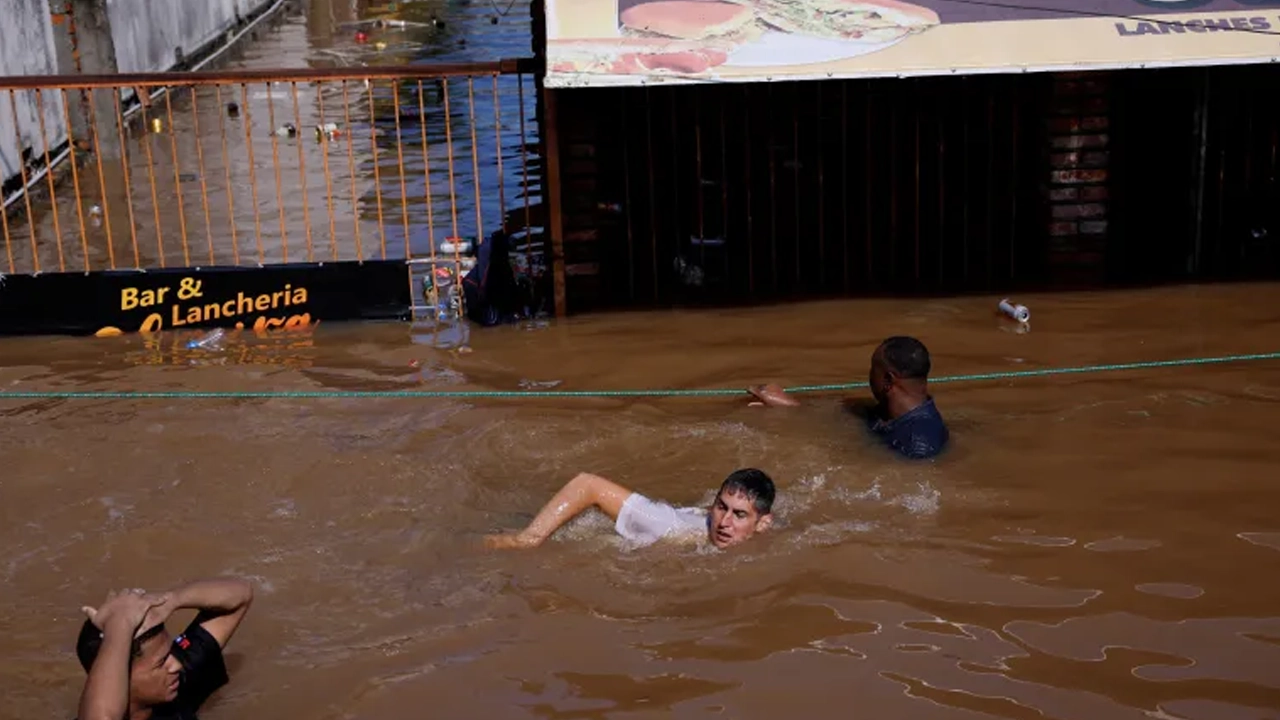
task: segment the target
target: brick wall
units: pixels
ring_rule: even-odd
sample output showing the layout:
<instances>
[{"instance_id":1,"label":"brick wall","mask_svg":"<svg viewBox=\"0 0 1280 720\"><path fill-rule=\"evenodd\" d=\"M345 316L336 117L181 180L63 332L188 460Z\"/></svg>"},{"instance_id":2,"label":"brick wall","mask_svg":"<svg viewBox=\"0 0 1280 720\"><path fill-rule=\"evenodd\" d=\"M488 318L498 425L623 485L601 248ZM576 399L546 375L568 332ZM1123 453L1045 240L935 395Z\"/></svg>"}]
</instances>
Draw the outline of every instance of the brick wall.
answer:
<instances>
[{"instance_id":1,"label":"brick wall","mask_svg":"<svg viewBox=\"0 0 1280 720\"><path fill-rule=\"evenodd\" d=\"M1049 223L1049 242L1048 263L1052 279L1060 283L1097 282L1105 277L1105 251L1108 232L1109 112L1107 75L1100 73L1073 73L1058 75L1054 81L1049 115L1050 171L1048 186Z\"/></svg>"}]
</instances>

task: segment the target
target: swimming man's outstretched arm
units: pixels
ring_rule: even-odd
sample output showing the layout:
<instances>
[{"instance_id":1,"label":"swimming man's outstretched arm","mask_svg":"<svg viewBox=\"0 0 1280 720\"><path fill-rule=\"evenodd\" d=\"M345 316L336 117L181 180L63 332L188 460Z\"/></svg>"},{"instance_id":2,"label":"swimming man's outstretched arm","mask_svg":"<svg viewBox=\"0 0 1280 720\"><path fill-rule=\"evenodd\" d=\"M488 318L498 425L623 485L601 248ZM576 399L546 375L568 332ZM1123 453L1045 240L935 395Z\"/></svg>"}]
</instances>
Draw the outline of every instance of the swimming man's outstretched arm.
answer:
<instances>
[{"instance_id":1,"label":"swimming man's outstretched arm","mask_svg":"<svg viewBox=\"0 0 1280 720\"><path fill-rule=\"evenodd\" d=\"M525 548L539 546L551 535L571 519L594 505L615 520L620 512L623 504L634 492L602 477L588 473L580 473L566 484L541 510L529 526L520 532L486 536L485 543L492 548Z\"/></svg>"}]
</instances>

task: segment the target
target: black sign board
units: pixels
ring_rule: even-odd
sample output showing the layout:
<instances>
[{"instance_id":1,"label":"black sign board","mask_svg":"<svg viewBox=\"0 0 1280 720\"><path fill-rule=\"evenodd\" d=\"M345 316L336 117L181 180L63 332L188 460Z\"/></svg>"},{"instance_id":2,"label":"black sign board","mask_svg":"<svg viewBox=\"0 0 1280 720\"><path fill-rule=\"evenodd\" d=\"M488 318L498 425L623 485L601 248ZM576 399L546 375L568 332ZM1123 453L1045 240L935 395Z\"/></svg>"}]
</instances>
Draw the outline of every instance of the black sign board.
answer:
<instances>
[{"instance_id":1,"label":"black sign board","mask_svg":"<svg viewBox=\"0 0 1280 720\"><path fill-rule=\"evenodd\" d=\"M263 329L306 326L320 320L408 319L412 313L408 269L403 261L286 264L252 268L230 267L167 269L1 276L0 283L0 335L43 334L86 334L222 327L230 328Z\"/></svg>"}]
</instances>

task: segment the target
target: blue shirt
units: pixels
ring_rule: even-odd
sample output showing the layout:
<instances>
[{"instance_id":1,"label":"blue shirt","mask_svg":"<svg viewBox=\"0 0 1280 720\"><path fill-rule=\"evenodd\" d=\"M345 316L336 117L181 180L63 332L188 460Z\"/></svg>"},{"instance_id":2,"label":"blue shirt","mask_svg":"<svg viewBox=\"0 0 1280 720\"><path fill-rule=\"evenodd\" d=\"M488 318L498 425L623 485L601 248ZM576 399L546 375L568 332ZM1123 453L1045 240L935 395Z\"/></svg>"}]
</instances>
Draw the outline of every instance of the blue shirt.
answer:
<instances>
[{"instance_id":1,"label":"blue shirt","mask_svg":"<svg viewBox=\"0 0 1280 720\"><path fill-rule=\"evenodd\" d=\"M893 450L910 459L927 459L938 455L945 447L949 438L949 432L931 397L922 404L895 419L887 421L872 417L870 421L870 430Z\"/></svg>"}]
</instances>

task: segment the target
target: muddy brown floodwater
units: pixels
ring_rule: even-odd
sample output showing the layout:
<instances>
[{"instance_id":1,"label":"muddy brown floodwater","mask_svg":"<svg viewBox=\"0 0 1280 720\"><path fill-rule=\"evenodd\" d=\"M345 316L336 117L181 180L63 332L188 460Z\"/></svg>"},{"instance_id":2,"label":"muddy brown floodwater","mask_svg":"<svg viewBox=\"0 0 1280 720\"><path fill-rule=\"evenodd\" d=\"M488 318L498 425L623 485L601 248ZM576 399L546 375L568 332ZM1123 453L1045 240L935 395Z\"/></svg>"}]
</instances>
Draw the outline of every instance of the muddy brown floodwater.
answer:
<instances>
[{"instance_id":1,"label":"muddy brown floodwater","mask_svg":"<svg viewBox=\"0 0 1280 720\"><path fill-rule=\"evenodd\" d=\"M1258 720L1280 716L1280 361L935 385L934 393L953 430L954 448L935 463L910 464L885 456L836 410L836 396L810 394L797 410L748 408L740 399L564 400L322 399L99 401L0 401L0 576L0 718L73 717L83 677L72 652L80 606L121 585L157 588L209 573L235 573L254 579L259 598L229 649L233 680L206 708L205 718L977 718ZM1280 351L1280 286L1244 285L1019 297L1033 312L1032 332L1017 334L992 314L997 298L828 302L768 308L588 316L541 327L474 331L469 354L434 347L405 324L322 325L303 334L232 338L221 351L190 355L174 349L183 338L9 339L0 343L3 389L517 389L558 381L561 389L743 386L759 380L816 383L861 380L873 346L887 334L914 333L932 347L936 375ZM599 516L584 517L537 551L496 553L478 547L483 532L519 527L571 474L588 468L675 503L703 502L727 471L751 464L767 469L780 484L779 529L733 551L619 545Z\"/></svg>"}]
</instances>

